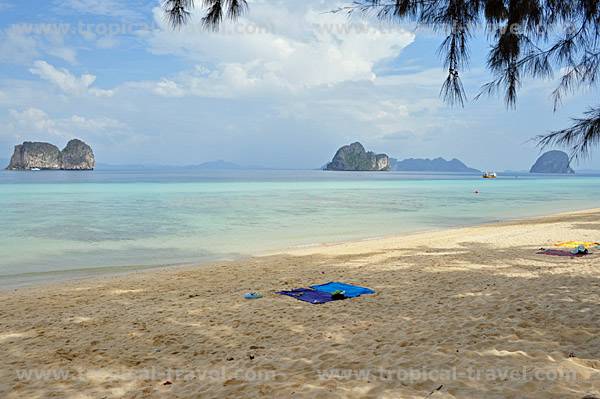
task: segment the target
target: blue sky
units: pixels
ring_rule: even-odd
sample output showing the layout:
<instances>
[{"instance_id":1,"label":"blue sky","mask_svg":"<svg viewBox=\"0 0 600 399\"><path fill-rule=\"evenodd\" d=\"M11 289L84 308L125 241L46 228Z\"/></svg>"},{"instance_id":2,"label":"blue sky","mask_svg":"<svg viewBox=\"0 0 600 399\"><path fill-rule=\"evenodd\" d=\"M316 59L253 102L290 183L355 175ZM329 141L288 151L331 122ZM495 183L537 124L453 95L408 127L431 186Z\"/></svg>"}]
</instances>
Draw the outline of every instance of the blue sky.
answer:
<instances>
[{"instance_id":1,"label":"blue sky","mask_svg":"<svg viewBox=\"0 0 600 399\"><path fill-rule=\"evenodd\" d=\"M409 26L389 26L370 19L325 13L346 2L327 0L255 0L250 3L250 13L236 25L226 24L218 34L202 31L196 22L180 31L172 31L164 22L157 0L0 0L0 158L9 158L14 145L25 140L50 141L62 147L71 137L81 138L93 145L99 163L194 164L217 159L282 168L315 168L327 162L340 145L358 140L369 148L398 158L417 157L456 157L479 169L528 169L540 152L530 140L534 136L563 126L597 100L597 92L579 93L566 99L558 112L553 113L550 95L555 81L528 81L521 93L517 110L506 110L500 97L468 102L464 108L450 108L437 97L445 74L436 53L441 37ZM463 73L467 94L472 98L490 77L485 70L486 37L483 32L472 39L472 67ZM595 156L575 168L600 168L600 156Z\"/></svg>"}]
</instances>

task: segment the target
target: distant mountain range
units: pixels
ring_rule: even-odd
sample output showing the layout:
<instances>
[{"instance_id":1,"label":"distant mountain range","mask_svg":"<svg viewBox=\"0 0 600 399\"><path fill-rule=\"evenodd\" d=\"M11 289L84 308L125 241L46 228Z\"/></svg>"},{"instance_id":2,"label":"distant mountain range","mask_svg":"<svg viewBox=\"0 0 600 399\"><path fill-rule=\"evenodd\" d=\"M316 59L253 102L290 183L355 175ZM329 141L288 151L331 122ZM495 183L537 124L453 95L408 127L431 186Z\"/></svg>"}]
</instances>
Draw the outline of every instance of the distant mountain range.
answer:
<instances>
[{"instance_id":1,"label":"distant mountain range","mask_svg":"<svg viewBox=\"0 0 600 399\"><path fill-rule=\"evenodd\" d=\"M99 163L96 168L99 170L171 170L184 169L207 170L252 170L269 169L264 167L252 165L240 165L235 163L222 160L215 160L217 161L212 161L194 165L171 165L149 164L128 164L120 165Z\"/></svg>"},{"instance_id":2,"label":"distant mountain range","mask_svg":"<svg viewBox=\"0 0 600 399\"><path fill-rule=\"evenodd\" d=\"M466 165L461 161L455 158L448 161L443 158L439 157L434 159L419 159L411 158L399 161L393 158L390 158L390 170L397 171L408 171L431 172L445 172L468 173L481 173L481 171L477 169L471 168Z\"/></svg>"}]
</instances>

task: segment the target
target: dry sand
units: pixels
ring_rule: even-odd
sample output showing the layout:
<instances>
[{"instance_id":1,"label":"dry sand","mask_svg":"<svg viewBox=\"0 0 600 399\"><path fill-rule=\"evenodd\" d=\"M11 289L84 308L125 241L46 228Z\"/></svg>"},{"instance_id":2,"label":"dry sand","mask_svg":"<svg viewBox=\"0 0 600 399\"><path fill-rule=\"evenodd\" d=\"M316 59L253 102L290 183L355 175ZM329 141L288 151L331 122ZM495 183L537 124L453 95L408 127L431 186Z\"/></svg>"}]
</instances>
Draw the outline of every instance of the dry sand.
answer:
<instances>
[{"instance_id":1,"label":"dry sand","mask_svg":"<svg viewBox=\"0 0 600 399\"><path fill-rule=\"evenodd\" d=\"M562 240L600 240L600 209L529 220L320 247L204 267L154 270L135 274L24 289L0 293L0 398L234 398L238 397L361 398L567 398L600 397L600 253L576 259L536 255L536 250ZM336 280L373 287L378 294L321 305L312 305L272 293L276 290L306 286ZM264 299L248 301L241 296L250 290L265 293Z\"/></svg>"}]
</instances>

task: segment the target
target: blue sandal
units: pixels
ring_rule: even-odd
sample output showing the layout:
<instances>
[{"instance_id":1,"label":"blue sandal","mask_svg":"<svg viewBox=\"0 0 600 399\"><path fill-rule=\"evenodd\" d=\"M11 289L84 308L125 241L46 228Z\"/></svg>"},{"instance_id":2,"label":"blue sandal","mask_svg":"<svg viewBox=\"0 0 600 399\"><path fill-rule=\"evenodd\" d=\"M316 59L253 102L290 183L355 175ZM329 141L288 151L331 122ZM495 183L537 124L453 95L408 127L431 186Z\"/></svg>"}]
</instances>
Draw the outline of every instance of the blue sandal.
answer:
<instances>
[{"instance_id":1,"label":"blue sandal","mask_svg":"<svg viewBox=\"0 0 600 399\"><path fill-rule=\"evenodd\" d=\"M249 293L246 293L244 296L245 299L251 300L255 299L259 299L263 297L263 295L257 292L253 292Z\"/></svg>"}]
</instances>

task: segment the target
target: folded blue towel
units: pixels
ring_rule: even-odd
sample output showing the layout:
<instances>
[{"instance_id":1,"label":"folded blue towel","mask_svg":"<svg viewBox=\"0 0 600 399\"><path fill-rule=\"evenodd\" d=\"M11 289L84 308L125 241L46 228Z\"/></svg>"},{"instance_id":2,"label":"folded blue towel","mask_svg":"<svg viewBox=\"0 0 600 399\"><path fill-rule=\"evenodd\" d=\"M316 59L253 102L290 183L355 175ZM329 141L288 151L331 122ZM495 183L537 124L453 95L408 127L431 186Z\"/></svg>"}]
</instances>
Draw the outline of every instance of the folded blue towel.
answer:
<instances>
[{"instance_id":1,"label":"folded blue towel","mask_svg":"<svg viewBox=\"0 0 600 399\"><path fill-rule=\"evenodd\" d=\"M337 291L343 291L345 297L349 298L353 298L365 294L373 294L376 292L368 288L339 282L330 282L325 284L319 285L314 285L310 287L316 290L332 294Z\"/></svg>"},{"instance_id":2,"label":"folded blue towel","mask_svg":"<svg viewBox=\"0 0 600 399\"><path fill-rule=\"evenodd\" d=\"M277 294L289 296L302 301L308 302L312 304L321 304L333 301L332 295L329 293L306 288L299 288L288 291L283 291L277 292Z\"/></svg>"}]
</instances>

